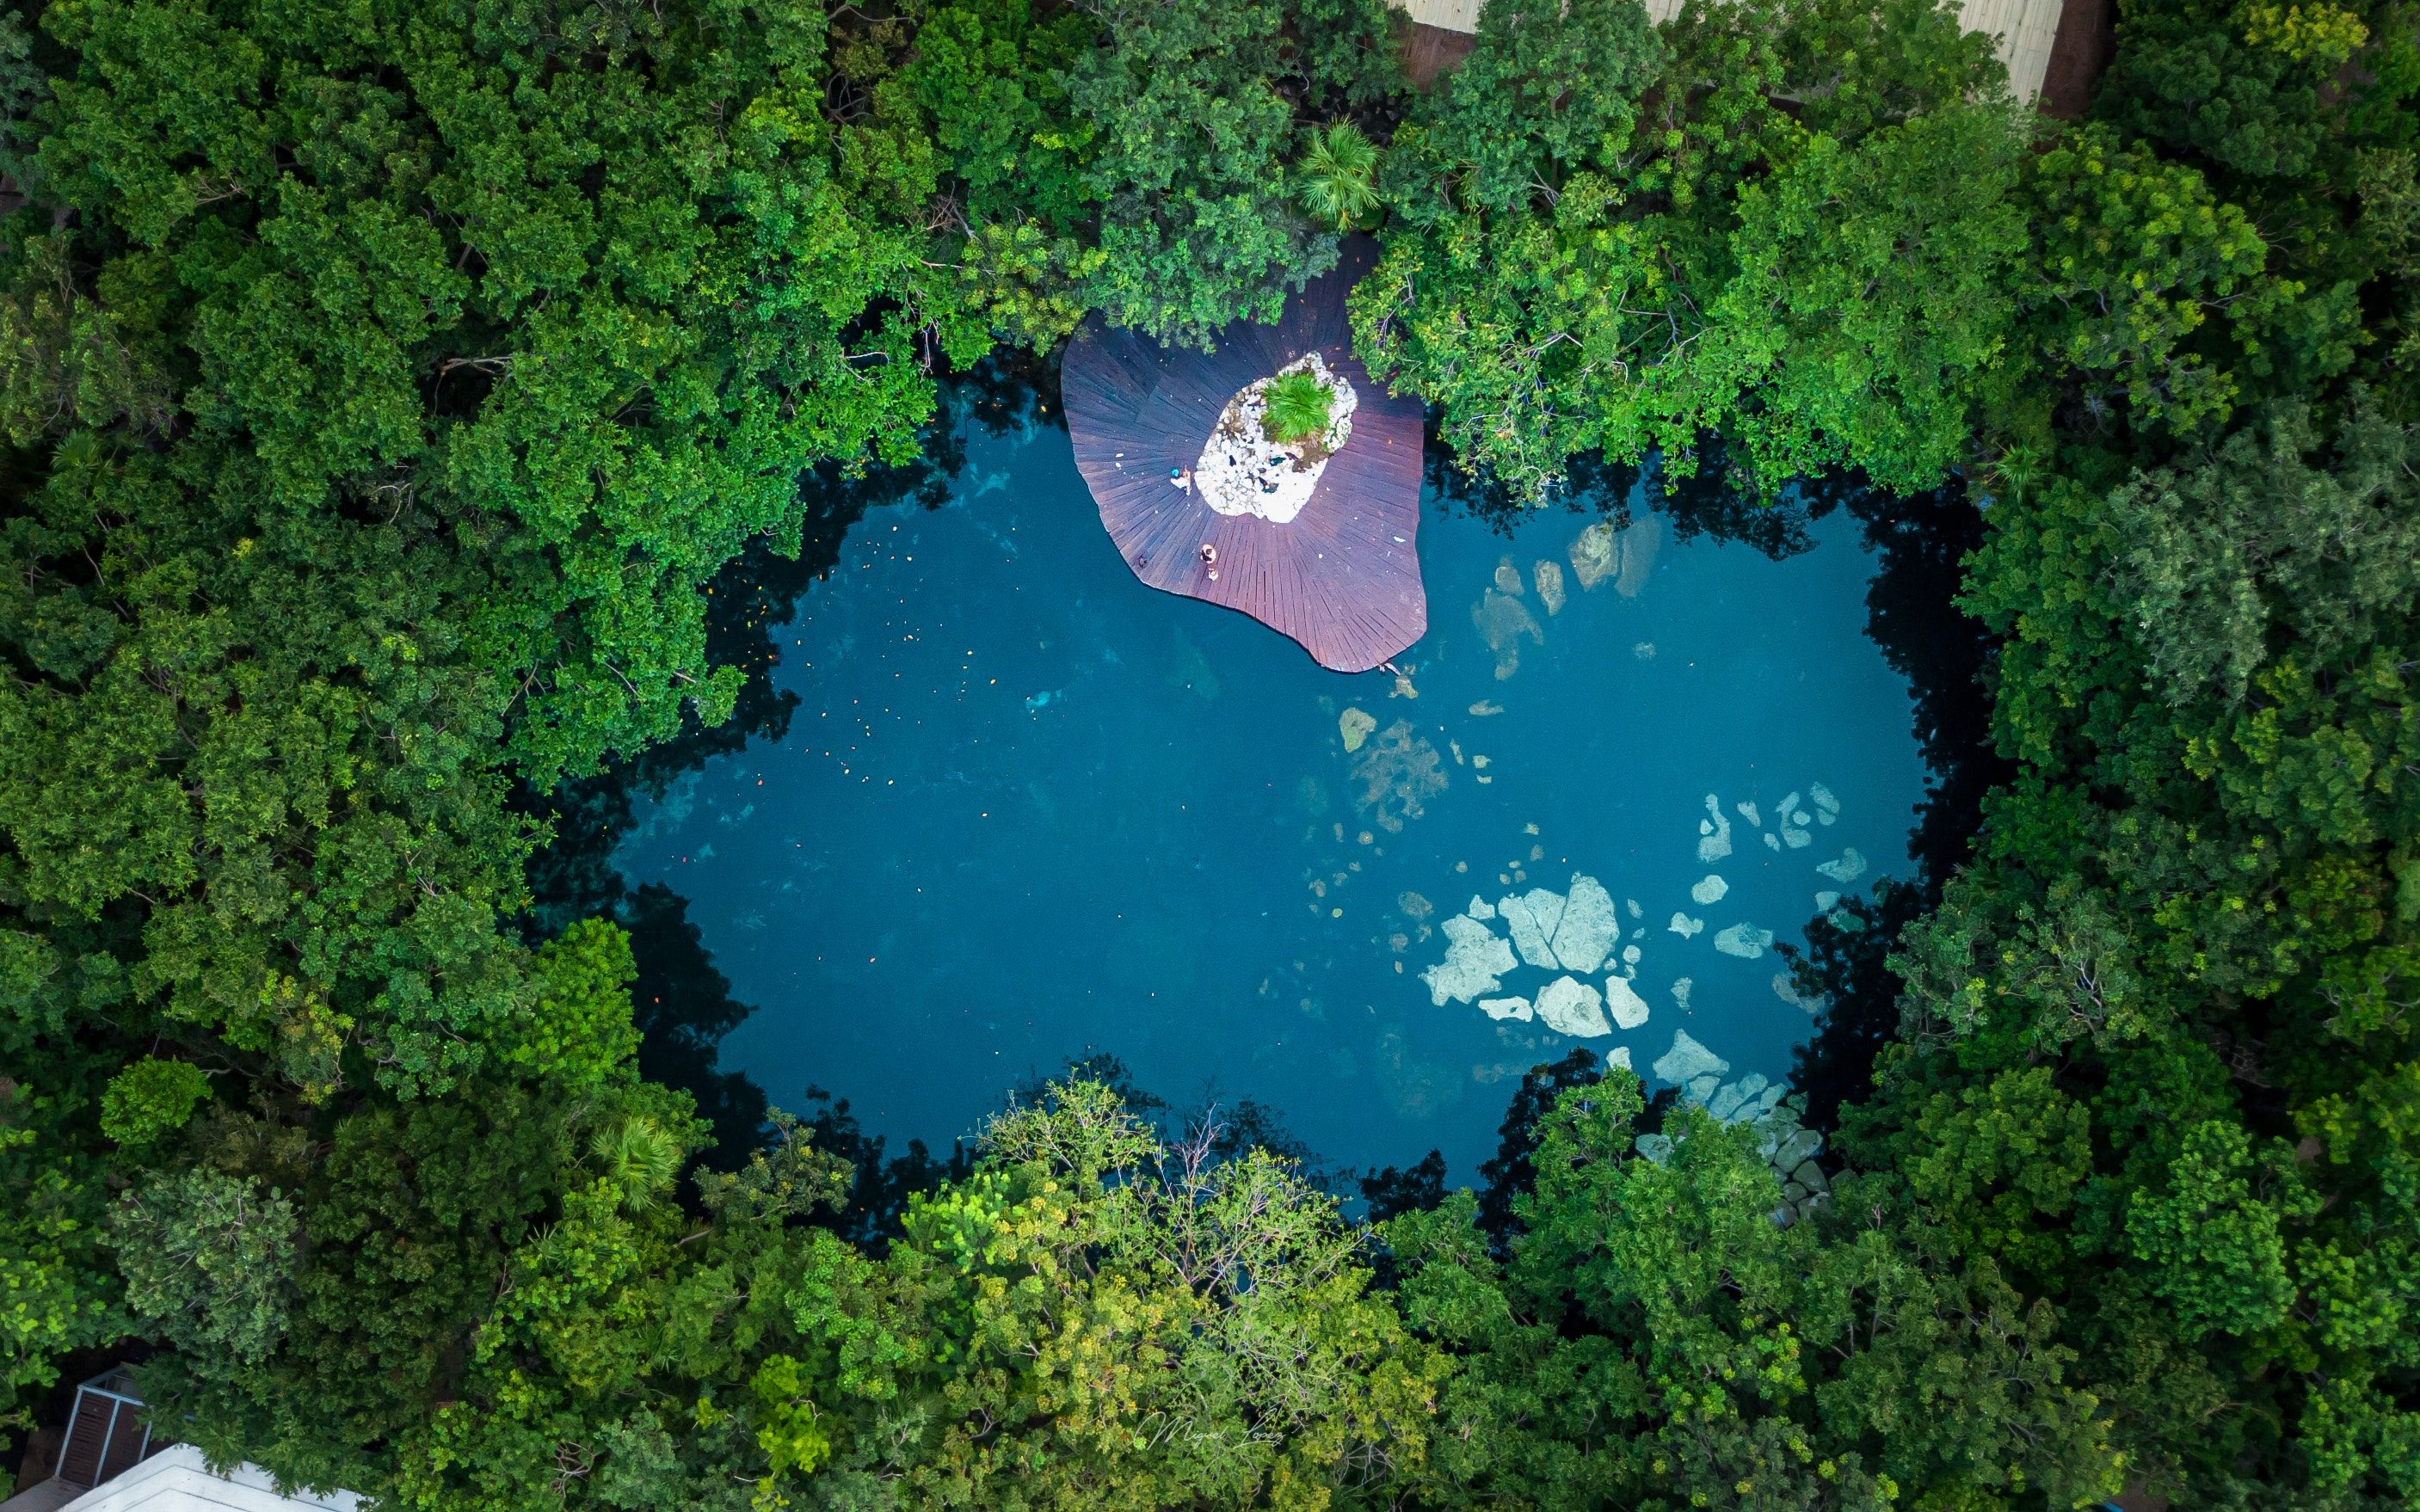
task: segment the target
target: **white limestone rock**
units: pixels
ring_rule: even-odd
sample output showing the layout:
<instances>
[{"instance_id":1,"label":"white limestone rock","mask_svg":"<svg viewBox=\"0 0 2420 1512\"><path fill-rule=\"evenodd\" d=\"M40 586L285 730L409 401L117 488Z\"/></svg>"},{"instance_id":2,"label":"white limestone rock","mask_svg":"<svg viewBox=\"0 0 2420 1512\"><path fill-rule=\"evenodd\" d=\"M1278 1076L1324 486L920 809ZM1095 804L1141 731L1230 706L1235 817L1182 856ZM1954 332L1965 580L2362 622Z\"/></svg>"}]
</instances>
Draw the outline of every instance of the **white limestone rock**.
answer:
<instances>
[{"instance_id":1,"label":"white limestone rock","mask_svg":"<svg viewBox=\"0 0 2420 1512\"><path fill-rule=\"evenodd\" d=\"M1810 784L1808 791L1811 801L1815 804L1818 822L1827 826L1837 822L1840 807L1838 799L1825 785L1818 782Z\"/></svg>"},{"instance_id":2,"label":"white limestone rock","mask_svg":"<svg viewBox=\"0 0 2420 1512\"><path fill-rule=\"evenodd\" d=\"M1704 920L1690 917L1684 913L1676 911L1667 928L1685 939L1693 937L1704 929Z\"/></svg>"},{"instance_id":3,"label":"white limestone rock","mask_svg":"<svg viewBox=\"0 0 2420 1512\"><path fill-rule=\"evenodd\" d=\"M1721 1086L1707 1104L1707 1112L1717 1121L1730 1121L1749 1100L1749 1094L1744 1090L1741 1083L1734 1082Z\"/></svg>"},{"instance_id":4,"label":"white limestone rock","mask_svg":"<svg viewBox=\"0 0 2420 1512\"><path fill-rule=\"evenodd\" d=\"M1483 923L1457 914L1445 919L1440 926L1450 944L1444 961L1421 972L1421 980L1430 987L1434 1005L1441 1007L1450 1000L1469 1003L1481 995L1497 991L1502 975L1515 969L1517 964L1511 948Z\"/></svg>"},{"instance_id":5,"label":"white limestone rock","mask_svg":"<svg viewBox=\"0 0 2420 1512\"><path fill-rule=\"evenodd\" d=\"M1683 977L1673 982L1670 989L1676 1007L1684 1012L1688 1011L1694 985L1692 978Z\"/></svg>"},{"instance_id":6,"label":"white limestone rock","mask_svg":"<svg viewBox=\"0 0 2420 1512\"><path fill-rule=\"evenodd\" d=\"M1565 605L1567 596L1560 565L1550 560L1540 560L1533 564L1533 576L1538 596L1550 616L1558 614Z\"/></svg>"},{"instance_id":7,"label":"white limestone rock","mask_svg":"<svg viewBox=\"0 0 2420 1512\"><path fill-rule=\"evenodd\" d=\"M1731 855L1731 825L1722 811L1718 797L1709 793L1704 799L1708 817L1700 821L1699 826L1700 837L1696 854L1700 863L1710 865Z\"/></svg>"},{"instance_id":8,"label":"white limestone rock","mask_svg":"<svg viewBox=\"0 0 2420 1512\"><path fill-rule=\"evenodd\" d=\"M1683 1096L1693 1103L1703 1107L1719 1091L1720 1078L1718 1073L1709 1072L1689 1080L1683 1087Z\"/></svg>"},{"instance_id":9,"label":"white limestone rock","mask_svg":"<svg viewBox=\"0 0 2420 1512\"><path fill-rule=\"evenodd\" d=\"M1844 885L1854 882L1867 872L1867 861L1854 847L1846 847L1840 858L1819 865L1816 870L1823 874Z\"/></svg>"},{"instance_id":10,"label":"white limestone rock","mask_svg":"<svg viewBox=\"0 0 2420 1512\"><path fill-rule=\"evenodd\" d=\"M1583 974L1595 972L1621 934L1616 903L1594 877L1582 873L1574 875L1551 940L1551 949L1563 969Z\"/></svg>"},{"instance_id":11,"label":"white limestone rock","mask_svg":"<svg viewBox=\"0 0 2420 1512\"><path fill-rule=\"evenodd\" d=\"M1670 1049L1651 1066L1657 1077L1665 1082L1684 1085L1700 1076L1712 1074L1718 1078L1730 1071L1730 1063L1714 1054L1684 1030L1677 1030Z\"/></svg>"},{"instance_id":12,"label":"white limestone rock","mask_svg":"<svg viewBox=\"0 0 2420 1512\"><path fill-rule=\"evenodd\" d=\"M1772 944L1775 937L1773 931L1759 929L1749 923L1743 922L1726 928L1716 933L1713 942L1717 952L1744 959L1753 960L1761 957Z\"/></svg>"},{"instance_id":13,"label":"white limestone rock","mask_svg":"<svg viewBox=\"0 0 2420 1512\"><path fill-rule=\"evenodd\" d=\"M1829 911L1837 905L1841 895L1838 890L1820 890L1814 894L1815 906L1820 911Z\"/></svg>"},{"instance_id":14,"label":"white limestone rock","mask_svg":"<svg viewBox=\"0 0 2420 1512\"><path fill-rule=\"evenodd\" d=\"M1314 446L1269 441L1264 429L1267 378L1258 379L1238 392L1227 404L1194 469L1194 482L1204 502L1222 516L1250 515L1277 525L1290 524L1310 501L1329 457L1348 442L1358 398L1352 385L1326 364L1323 355L1315 350L1283 365L1274 377L1308 371L1331 391L1329 428Z\"/></svg>"},{"instance_id":15,"label":"white limestone rock","mask_svg":"<svg viewBox=\"0 0 2420 1512\"><path fill-rule=\"evenodd\" d=\"M1522 960L1530 965L1549 970L1559 969L1559 964L1549 944L1555 925L1560 919L1563 899L1542 887L1523 896L1506 895L1497 904L1498 916L1503 919ZM1543 907L1545 917L1539 917Z\"/></svg>"},{"instance_id":16,"label":"white limestone rock","mask_svg":"<svg viewBox=\"0 0 2420 1512\"><path fill-rule=\"evenodd\" d=\"M1663 1165L1668 1162L1673 1149L1671 1137L1661 1134L1648 1134L1637 1136L1633 1146L1640 1156L1653 1164Z\"/></svg>"},{"instance_id":17,"label":"white limestone rock","mask_svg":"<svg viewBox=\"0 0 2420 1512\"><path fill-rule=\"evenodd\" d=\"M1762 838L1768 848L1776 852L1780 851L1782 847L1781 838L1776 833L1768 831L1763 833Z\"/></svg>"},{"instance_id":18,"label":"white limestone rock","mask_svg":"<svg viewBox=\"0 0 2420 1512\"><path fill-rule=\"evenodd\" d=\"M1631 1048L1628 1044L1616 1047L1606 1055L1607 1065L1618 1066L1626 1071L1633 1071Z\"/></svg>"},{"instance_id":19,"label":"white limestone rock","mask_svg":"<svg viewBox=\"0 0 2420 1512\"><path fill-rule=\"evenodd\" d=\"M1650 1015L1649 1006L1638 995L1631 981L1619 976L1607 977L1604 997L1615 1024L1625 1031L1638 1028L1646 1023Z\"/></svg>"},{"instance_id":20,"label":"white limestone rock","mask_svg":"<svg viewBox=\"0 0 2420 1512\"><path fill-rule=\"evenodd\" d=\"M1477 1006L1492 1019L1501 1021L1528 1022L1532 1017L1532 1008L1528 998L1518 996L1480 999Z\"/></svg>"},{"instance_id":21,"label":"white limestone rock","mask_svg":"<svg viewBox=\"0 0 2420 1512\"><path fill-rule=\"evenodd\" d=\"M1497 909L1481 898L1474 895L1466 910L1469 918L1480 920L1494 920L1497 917Z\"/></svg>"},{"instance_id":22,"label":"white limestone rock","mask_svg":"<svg viewBox=\"0 0 2420 1512\"><path fill-rule=\"evenodd\" d=\"M1711 905L1721 901L1729 892L1729 884L1721 875L1709 874L1690 888L1692 901L1700 905Z\"/></svg>"},{"instance_id":23,"label":"white limestone rock","mask_svg":"<svg viewBox=\"0 0 2420 1512\"><path fill-rule=\"evenodd\" d=\"M1752 801L1743 801L1735 805L1736 811L1753 827L1761 827L1762 822L1760 807Z\"/></svg>"},{"instance_id":24,"label":"white limestone rock","mask_svg":"<svg viewBox=\"0 0 2420 1512\"><path fill-rule=\"evenodd\" d=\"M1558 1032L1578 1038L1601 1037L1612 1032L1603 1011L1603 1000L1596 990L1567 976L1558 978L1538 993L1534 1007L1538 1020Z\"/></svg>"},{"instance_id":25,"label":"white limestone rock","mask_svg":"<svg viewBox=\"0 0 2420 1512\"><path fill-rule=\"evenodd\" d=\"M1620 567L1620 549L1614 529L1609 522L1601 521L1583 530L1570 545L1568 552L1576 579L1583 591L1591 590L1606 578L1615 575Z\"/></svg>"}]
</instances>

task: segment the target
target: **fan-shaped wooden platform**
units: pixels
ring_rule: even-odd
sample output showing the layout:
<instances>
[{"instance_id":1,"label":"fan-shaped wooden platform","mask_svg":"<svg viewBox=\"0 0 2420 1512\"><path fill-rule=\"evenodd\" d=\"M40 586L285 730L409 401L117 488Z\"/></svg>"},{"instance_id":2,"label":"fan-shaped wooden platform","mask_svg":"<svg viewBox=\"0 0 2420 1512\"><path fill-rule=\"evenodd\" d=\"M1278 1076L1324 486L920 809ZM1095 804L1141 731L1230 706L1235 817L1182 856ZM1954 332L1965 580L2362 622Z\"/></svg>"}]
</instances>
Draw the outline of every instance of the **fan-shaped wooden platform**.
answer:
<instances>
[{"instance_id":1,"label":"fan-shaped wooden platform","mask_svg":"<svg viewBox=\"0 0 2420 1512\"><path fill-rule=\"evenodd\" d=\"M1323 666L1344 671L1370 671L1411 645L1427 627L1417 547L1423 411L1417 398L1389 396L1353 356L1344 296L1375 259L1374 243L1358 237L1347 240L1339 268L1289 301L1277 326L1237 321L1219 334L1215 354L1164 348L1144 336L1093 322L1072 341L1063 363L1063 397L1077 461L1121 555L1143 583L1246 612L1302 643ZM1223 516L1169 482L1171 469L1194 467L1222 409L1238 390L1316 348L1358 395L1350 440L1328 462L1310 501L1293 521L1278 526L1250 516ZM1216 580L1201 555L1204 544L1216 548Z\"/></svg>"}]
</instances>

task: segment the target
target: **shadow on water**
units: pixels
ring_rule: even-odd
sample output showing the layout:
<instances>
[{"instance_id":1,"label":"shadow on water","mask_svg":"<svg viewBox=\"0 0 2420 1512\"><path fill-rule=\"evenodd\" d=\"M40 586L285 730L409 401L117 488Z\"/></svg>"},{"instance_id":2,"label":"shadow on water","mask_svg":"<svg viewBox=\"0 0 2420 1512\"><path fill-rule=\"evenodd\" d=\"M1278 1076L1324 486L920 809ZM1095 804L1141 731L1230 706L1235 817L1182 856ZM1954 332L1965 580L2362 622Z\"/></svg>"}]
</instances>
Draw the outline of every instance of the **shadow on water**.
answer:
<instances>
[{"instance_id":1,"label":"shadow on water","mask_svg":"<svg viewBox=\"0 0 2420 1512\"><path fill-rule=\"evenodd\" d=\"M949 386L923 458L850 477L828 466L802 483L805 528L795 557L759 540L709 588L708 655L749 674L734 717L716 730L698 728L596 777L521 799L557 836L533 864L528 933L542 939L579 917L610 916L630 931L640 976L634 987L644 1074L690 1092L715 1131L714 1165L734 1165L760 1141L768 1098L748 1076L720 1068L720 1041L755 1011L734 997L680 895L656 883L631 889L612 860L632 822L635 798L664 799L677 779L756 740L782 741L799 702L773 686L780 640L809 586L833 570L846 532L872 507L912 502L940 508L965 465L969 426L1000 435L1060 421L1055 371L995 363ZM1841 474L1800 483L1769 501L1737 486L1714 445L1691 478L1587 460L1575 466L1559 507L1624 524L1641 509L1664 515L1678 538L1740 542L1777 562L1810 549L1812 523L1841 508L1857 519L1881 563L1868 594L1869 633L1913 690L1916 736L1931 775L1909 846L1919 879L1844 901L1866 927L1847 930L1820 917L1807 926L1806 949L1782 946L1800 991L1828 1003L1792 1078L1808 1098L1807 1123L1822 1130L1869 1087L1872 1057L1897 1027L1896 983L1884 963L1902 926L1922 913L1966 854L1984 793L2007 772L1988 743L1989 701L1979 679L1990 641L1953 604L1962 557L1981 541L1981 518L1959 489L1900 500ZM1441 1154L1351 1178L1328 1169L1258 1102L1202 1096L1181 1112L1132 1084L1122 1063L1098 1055L1068 1062L1125 1088L1133 1106L1178 1142L1208 1134L1225 1156L1257 1144L1296 1158L1314 1180L1340 1192L1356 1188L1373 1222L1441 1200L1447 1165ZM967 1171L971 1153L960 1143L942 1158L914 1139L899 1156L863 1130L845 1099L809 1086L800 1112L823 1146L858 1167L857 1188L831 1227L876 1248L896 1232L908 1196ZM1577 1048L1525 1074L1507 1109L1497 1156L1481 1167L1481 1225L1499 1247L1518 1230L1512 1199L1533 1183L1537 1120L1562 1089L1600 1080L1604 1063ZM1490 480L1459 471L1431 436L1427 481L1441 504L1509 531L1526 508ZM1654 1128L1673 1098L1666 1088L1641 1122ZM1015 1095L1032 1099L1047 1078L1032 1074Z\"/></svg>"},{"instance_id":2,"label":"shadow on water","mask_svg":"<svg viewBox=\"0 0 2420 1512\"><path fill-rule=\"evenodd\" d=\"M632 988L643 1074L690 1093L716 1137L709 1163L730 1168L743 1160L767 1127L768 1097L749 1077L719 1067L720 1041L756 1010L736 998L688 914L689 900L656 883L630 889L613 859L630 825L636 798L663 799L679 777L758 740L782 741L799 704L796 694L775 688L771 674L783 657L775 631L791 621L809 585L831 572L847 532L872 507L910 502L939 509L964 466L966 427L978 424L997 434L1059 423L1055 377L1027 366L988 363L944 389L944 408L918 461L901 467L873 466L855 478L830 463L802 480L803 526L797 552L786 556L770 540L757 539L708 586L707 655L712 664L737 666L747 675L732 718L710 730L690 721L680 735L590 778L565 783L551 793L517 795L519 807L551 825L555 838L532 861L530 879L534 902L522 923L532 941L552 936L578 918L609 917L629 931L639 976ZM893 1217L906 1196L952 1167L914 1143L905 1156L887 1157L882 1139L865 1137L844 1102L811 1087L802 1114L823 1144L859 1165L859 1191L841 1225L880 1228Z\"/></svg>"}]
</instances>

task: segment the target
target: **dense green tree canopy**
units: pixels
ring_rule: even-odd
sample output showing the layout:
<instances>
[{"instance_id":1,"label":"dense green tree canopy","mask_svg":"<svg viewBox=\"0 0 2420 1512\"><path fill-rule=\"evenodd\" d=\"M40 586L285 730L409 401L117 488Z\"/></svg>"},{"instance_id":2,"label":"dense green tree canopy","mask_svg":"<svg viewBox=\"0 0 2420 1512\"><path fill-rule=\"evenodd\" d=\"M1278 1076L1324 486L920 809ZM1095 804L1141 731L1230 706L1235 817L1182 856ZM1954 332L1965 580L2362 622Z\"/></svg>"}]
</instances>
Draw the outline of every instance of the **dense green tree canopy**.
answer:
<instances>
[{"instance_id":1,"label":"dense green tree canopy","mask_svg":"<svg viewBox=\"0 0 2420 1512\"><path fill-rule=\"evenodd\" d=\"M2087 120L2054 123L2010 100L1992 47L1938 0L1697 0L1659 25L1634 0L1495 1L1459 70L1413 92L1381 0L604 4L61 0L0 8L0 1425L13 1430L76 1350L148 1349L145 1390L209 1454L426 1508L900 1506L2027 1509L2133 1493L2191 1506L2361 1512L2420 1504L2420 48L2399 6L2128 0ZM1787 1218L1753 1134L1580 1058L1529 1074L1482 1196L1416 1166L1361 1225L1246 1126L1157 1124L1092 1076L995 1118L973 1160L869 1161L843 1107L803 1122L740 1099L708 1106L638 1074L640 939L679 935L679 901L604 891L531 910L544 793L723 721L746 683L708 655L712 579L743 551L797 554L818 489L919 453L940 380L1005 343L1047 351L1095 316L1197 346L1328 268L1353 229L1383 246L1351 309L1372 370L1430 402L1458 463L1531 499L1583 457L1645 464L1672 486L1718 458L1746 499L1855 474L1879 521L1917 522L1962 489L1980 514L1959 602L1991 638L1992 738L2006 767L1965 863L1877 902L1896 938L1812 936L1805 990L1874 978L1898 1031L1826 1039L1846 1076L1824 1202Z\"/></svg>"}]
</instances>

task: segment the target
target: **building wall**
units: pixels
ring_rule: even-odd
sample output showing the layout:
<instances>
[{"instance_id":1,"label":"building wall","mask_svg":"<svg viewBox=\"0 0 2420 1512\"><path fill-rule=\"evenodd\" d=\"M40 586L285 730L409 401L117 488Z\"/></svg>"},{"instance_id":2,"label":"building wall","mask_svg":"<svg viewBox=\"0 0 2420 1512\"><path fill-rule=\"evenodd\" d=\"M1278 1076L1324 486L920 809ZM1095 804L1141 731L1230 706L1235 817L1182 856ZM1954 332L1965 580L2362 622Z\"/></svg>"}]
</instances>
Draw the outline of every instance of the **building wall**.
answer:
<instances>
[{"instance_id":1,"label":"building wall","mask_svg":"<svg viewBox=\"0 0 2420 1512\"><path fill-rule=\"evenodd\" d=\"M2012 90L2020 100L2031 103L2040 90L2058 29L2063 0L1962 0L1962 12L1968 28L1994 36L2000 57L2009 69ZM1481 0L1391 0L1419 24L1466 34L1476 31ZM1683 0L1647 0L1649 14L1660 23L1679 12Z\"/></svg>"}]
</instances>

